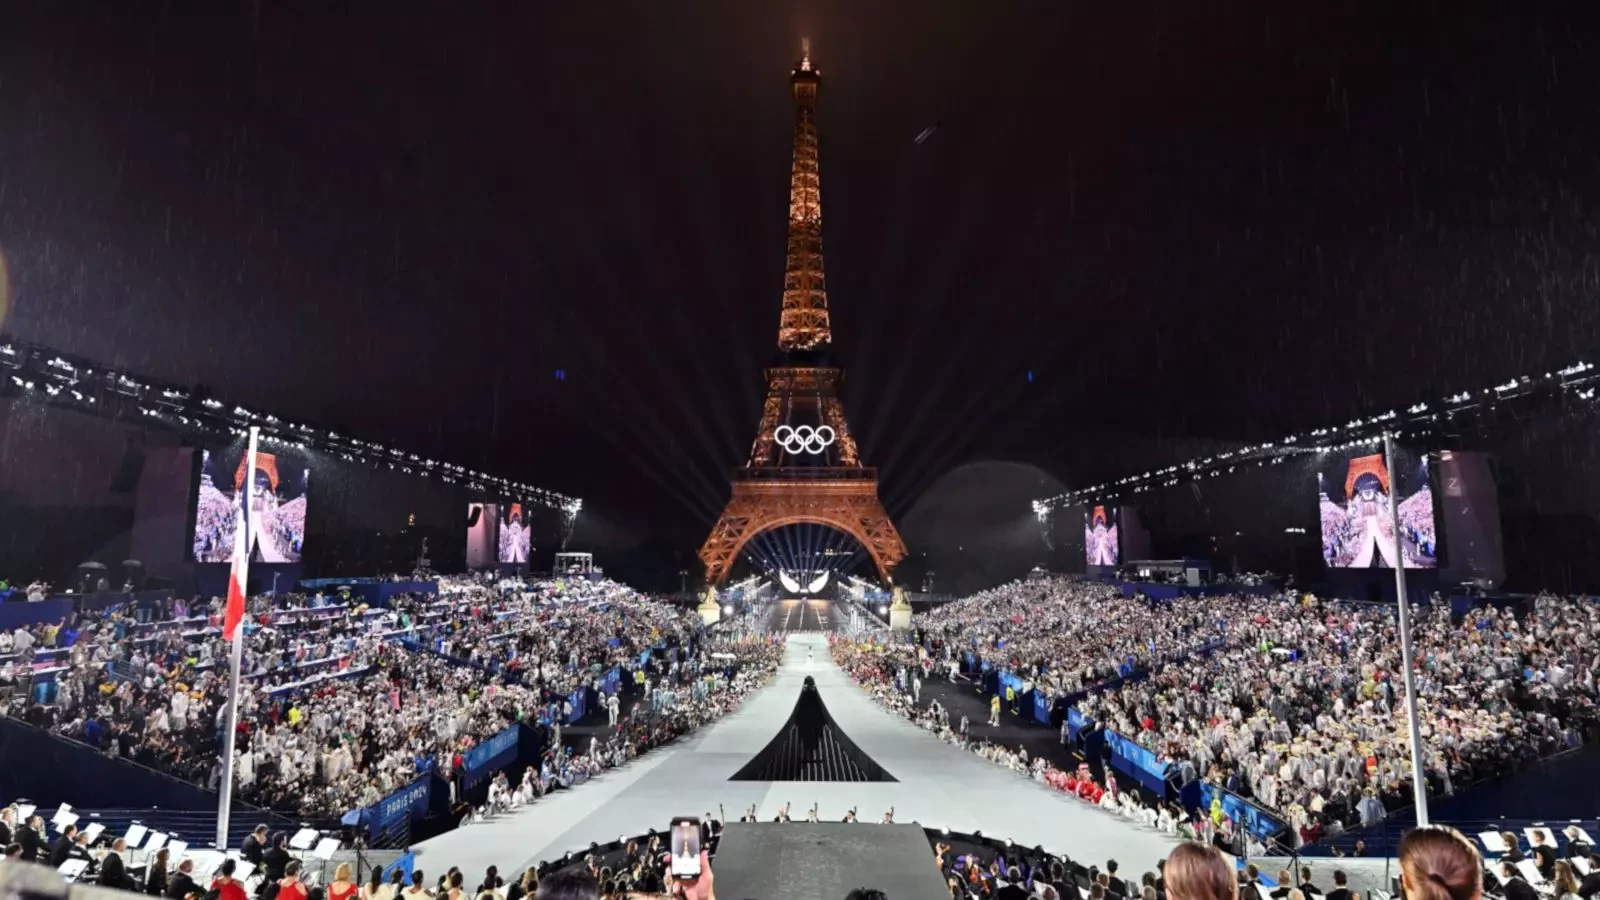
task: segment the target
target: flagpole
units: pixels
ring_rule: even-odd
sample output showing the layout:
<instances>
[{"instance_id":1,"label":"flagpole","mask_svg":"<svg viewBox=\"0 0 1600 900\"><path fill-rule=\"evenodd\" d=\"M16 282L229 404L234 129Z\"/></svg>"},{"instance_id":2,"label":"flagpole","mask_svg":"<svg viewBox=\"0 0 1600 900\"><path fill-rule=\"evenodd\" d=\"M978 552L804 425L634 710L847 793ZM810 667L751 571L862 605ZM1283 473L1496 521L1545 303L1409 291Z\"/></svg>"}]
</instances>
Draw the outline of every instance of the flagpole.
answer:
<instances>
[{"instance_id":1,"label":"flagpole","mask_svg":"<svg viewBox=\"0 0 1600 900\"><path fill-rule=\"evenodd\" d=\"M226 709L222 775L219 790L218 825L216 847L219 851L227 851L234 769L234 754L238 715L243 639L246 627L241 619L231 642L229 691ZM241 513L237 527L245 529L242 556L233 561L240 587L248 599L248 570L251 551L249 521L250 498L255 477L257 458L258 426L250 426L243 482L235 486L241 506ZM236 549L241 544L236 540ZM235 576L230 571L230 580Z\"/></svg>"},{"instance_id":2,"label":"flagpole","mask_svg":"<svg viewBox=\"0 0 1600 900\"><path fill-rule=\"evenodd\" d=\"M1404 543L1398 510L1399 502L1399 471L1396 467L1394 435L1386 431L1383 436L1385 462L1389 475L1388 502L1396 556L1395 569L1398 612L1398 627L1401 639L1403 682L1406 698L1406 710L1416 822L1420 826L1427 826L1429 822L1426 781L1420 736L1409 617L1409 604L1406 589Z\"/></svg>"}]
</instances>

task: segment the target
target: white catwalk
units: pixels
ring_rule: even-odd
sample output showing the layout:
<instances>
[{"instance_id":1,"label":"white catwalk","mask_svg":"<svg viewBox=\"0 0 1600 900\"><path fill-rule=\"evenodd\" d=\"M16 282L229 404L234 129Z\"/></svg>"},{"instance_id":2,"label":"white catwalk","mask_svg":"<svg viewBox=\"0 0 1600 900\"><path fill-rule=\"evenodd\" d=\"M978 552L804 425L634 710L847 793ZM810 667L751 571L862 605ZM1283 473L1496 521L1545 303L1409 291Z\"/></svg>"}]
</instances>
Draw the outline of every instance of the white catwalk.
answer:
<instances>
[{"instance_id":1,"label":"white catwalk","mask_svg":"<svg viewBox=\"0 0 1600 900\"><path fill-rule=\"evenodd\" d=\"M695 734L606 773L573 790L559 792L492 821L457 829L418 845L418 865L432 876L454 864L471 876L493 864L504 874L602 842L665 827L674 815L717 814L719 804L733 820L753 803L768 822L786 802L798 821L815 802L824 821L837 821L853 806L863 822L876 822L892 806L897 822L972 831L1069 856L1088 865L1116 858L1127 872L1151 871L1176 843L1174 838L1073 799L939 740L910 723L881 709L832 660L822 635L790 635L782 665L772 683L749 697L738 711ZM739 782L728 780L775 735L791 713L807 675L814 677L822 700L843 732L898 780L892 783Z\"/></svg>"}]
</instances>

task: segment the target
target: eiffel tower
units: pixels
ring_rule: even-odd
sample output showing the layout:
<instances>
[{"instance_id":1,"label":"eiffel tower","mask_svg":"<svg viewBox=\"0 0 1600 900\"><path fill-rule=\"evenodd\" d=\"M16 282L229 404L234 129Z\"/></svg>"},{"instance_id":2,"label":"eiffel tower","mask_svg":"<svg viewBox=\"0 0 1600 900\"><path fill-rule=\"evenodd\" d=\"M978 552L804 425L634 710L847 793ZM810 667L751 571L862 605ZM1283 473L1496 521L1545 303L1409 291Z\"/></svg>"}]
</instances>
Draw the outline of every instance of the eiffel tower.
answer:
<instances>
[{"instance_id":1,"label":"eiffel tower","mask_svg":"<svg viewBox=\"0 0 1600 900\"><path fill-rule=\"evenodd\" d=\"M733 471L731 499L699 552L709 585L702 613L708 616L715 603L714 587L723 581L746 543L763 532L798 523L825 525L850 535L867 551L885 584L892 584L893 570L908 552L877 495L877 470L863 466L837 393L845 374L830 361L831 333L823 266L817 132L814 118L822 75L813 66L805 44L790 80L795 116L786 266L778 340L779 359L765 370L767 390L761 419L747 464ZM896 588L897 611L904 606L903 592Z\"/></svg>"}]
</instances>

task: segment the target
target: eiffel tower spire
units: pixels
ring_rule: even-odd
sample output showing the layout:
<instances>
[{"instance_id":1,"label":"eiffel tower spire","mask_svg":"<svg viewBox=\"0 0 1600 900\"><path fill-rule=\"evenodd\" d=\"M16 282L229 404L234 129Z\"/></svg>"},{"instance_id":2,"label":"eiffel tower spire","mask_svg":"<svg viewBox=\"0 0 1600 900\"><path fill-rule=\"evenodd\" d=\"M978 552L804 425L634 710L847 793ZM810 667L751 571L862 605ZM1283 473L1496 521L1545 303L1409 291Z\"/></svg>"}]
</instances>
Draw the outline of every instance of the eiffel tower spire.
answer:
<instances>
[{"instance_id":1,"label":"eiffel tower spire","mask_svg":"<svg viewBox=\"0 0 1600 900\"><path fill-rule=\"evenodd\" d=\"M791 180L786 267L778 345L784 351L808 350L828 345L831 339L823 261L818 153L815 113L821 76L811 63L808 40L802 43L802 57L792 72L791 88L795 106L795 122Z\"/></svg>"},{"instance_id":2,"label":"eiffel tower spire","mask_svg":"<svg viewBox=\"0 0 1600 900\"><path fill-rule=\"evenodd\" d=\"M787 260L779 341L785 359L765 369L767 392L748 463L733 472L730 499L699 552L710 588L699 610L712 623L721 614L715 591L750 540L767 531L798 524L820 525L847 534L867 552L885 585L892 584L892 571L909 553L877 494L877 471L862 463L838 394L844 373L821 352L831 341L822 259L815 109L820 79L806 47L790 78L796 113ZM909 608L897 600L891 624L900 629L909 624Z\"/></svg>"}]
</instances>

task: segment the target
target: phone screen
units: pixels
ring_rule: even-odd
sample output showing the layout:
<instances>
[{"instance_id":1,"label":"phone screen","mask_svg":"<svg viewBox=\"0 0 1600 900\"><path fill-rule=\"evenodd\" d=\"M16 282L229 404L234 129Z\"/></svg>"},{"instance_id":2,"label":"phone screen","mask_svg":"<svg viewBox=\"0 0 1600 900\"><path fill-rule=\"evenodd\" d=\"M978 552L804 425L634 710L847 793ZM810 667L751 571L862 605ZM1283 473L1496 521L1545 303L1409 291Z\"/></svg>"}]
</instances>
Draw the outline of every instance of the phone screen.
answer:
<instances>
[{"instance_id":1,"label":"phone screen","mask_svg":"<svg viewBox=\"0 0 1600 900\"><path fill-rule=\"evenodd\" d=\"M669 870L671 875L676 878L689 880L697 879L701 873L700 850L700 824L697 817L677 817L672 820L670 834L670 859Z\"/></svg>"}]
</instances>

